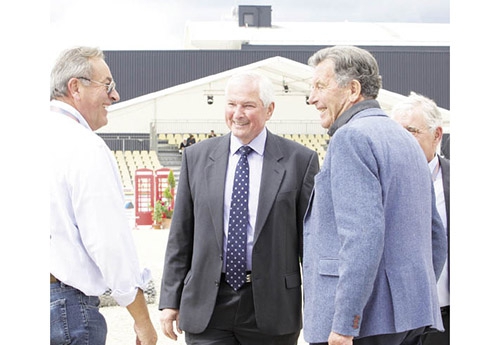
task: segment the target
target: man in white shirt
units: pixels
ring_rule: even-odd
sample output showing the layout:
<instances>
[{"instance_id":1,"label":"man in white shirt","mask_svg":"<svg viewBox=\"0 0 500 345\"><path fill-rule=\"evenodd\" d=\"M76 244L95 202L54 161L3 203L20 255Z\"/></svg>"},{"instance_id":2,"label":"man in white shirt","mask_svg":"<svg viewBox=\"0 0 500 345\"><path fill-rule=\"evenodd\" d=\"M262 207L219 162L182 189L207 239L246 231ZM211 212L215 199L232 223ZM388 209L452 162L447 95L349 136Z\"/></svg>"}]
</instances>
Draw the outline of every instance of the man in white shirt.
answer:
<instances>
[{"instance_id":1,"label":"man in white shirt","mask_svg":"<svg viewBox=\"0 0 500 345\"><path fill-rule=\"evenodd\" d=\"M125 202L117 165L111 152L104 142L94 131L107 124L107 107L120 99L109 68L105 62L103 52L95 48L79 47L62 52L51 72L50 111L47 117L48 128L49 160L50 212L50 280L51 302L51 344L83 344L104 345L106 341L107 328L105 319L99 311L99 296L109 288L118 305L126 306L133 319L138 344L148 345L157 343L157 335L150 319L143 292L150 278L149 269L141 270L124 207Z\"/></svg>"},{"instance_id":2,"label":"man in white shirt","mask_svg":"<svg viewBox=\"0 0 500 345\"><path fill-rule=\"evenodd\" d=\"M440 156L436 153L441 142L443 134L441 114L434 101L421 95L411 93L407 99L399 103L393 107L391 117L399 123L415 136L423 150L427 159L434 183L434 188L436 196L436 205L444 226L446 227L449 242L450 227L449 210L450 162L447 158ZM438 293L445 332L441 333L430 333L424 336L423 341L424 345L450 345L450 298L449 275L449 250L448 252L448 259L438 281Z\"/></svg>"}]
</instances>

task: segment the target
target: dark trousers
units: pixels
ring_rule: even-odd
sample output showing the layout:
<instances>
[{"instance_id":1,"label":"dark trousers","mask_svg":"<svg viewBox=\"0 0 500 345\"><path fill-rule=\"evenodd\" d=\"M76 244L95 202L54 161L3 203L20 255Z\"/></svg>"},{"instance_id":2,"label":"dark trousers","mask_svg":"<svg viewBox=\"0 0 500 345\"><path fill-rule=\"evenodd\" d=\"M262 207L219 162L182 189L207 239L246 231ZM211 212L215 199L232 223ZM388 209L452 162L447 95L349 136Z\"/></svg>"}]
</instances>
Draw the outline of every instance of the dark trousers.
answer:
<instances>
[{"instance_id":1,"label":"dark trousers","mask_svg":"<svg viewBox=\"0 0 500 345\"><path fill-rule=\"evenodd\" d=\"M221 281L215 308L210 321L206 330L200 334L196 334L185 332L185 342L190 345L200 344L207 345L211 344L216 345L296 345L300 332L279 336L263 334L257 327L253 302L252 286L251 283L246 283L238 291L234 291L227 283Z\"/></svg>"},{"instance_id":2,"label":"dark trousers","mask_svg":"<svg viewBox=\"0 0 500 345\"><path fill-rule=\"evenodd\" d=\"M420 345L421 341L421 337L425 330L425 326L417 329L401 333L387 334L378 335L360 338L355 338L353 341L353 345ZM326 341L325 343L315 343L310 345L329 345Z\"/></svg>"},{"instance_id":3,"label":"dark trousers","mask_svg":"<svg viewBox=\"0 0 500 345\"><path fill-rule=\"evenodd\" d=\"M444 327L446 332L438 332L428 333L423 336L422 345L450 345L450 306L440 308Z\"/></svg>"}]
</instances>

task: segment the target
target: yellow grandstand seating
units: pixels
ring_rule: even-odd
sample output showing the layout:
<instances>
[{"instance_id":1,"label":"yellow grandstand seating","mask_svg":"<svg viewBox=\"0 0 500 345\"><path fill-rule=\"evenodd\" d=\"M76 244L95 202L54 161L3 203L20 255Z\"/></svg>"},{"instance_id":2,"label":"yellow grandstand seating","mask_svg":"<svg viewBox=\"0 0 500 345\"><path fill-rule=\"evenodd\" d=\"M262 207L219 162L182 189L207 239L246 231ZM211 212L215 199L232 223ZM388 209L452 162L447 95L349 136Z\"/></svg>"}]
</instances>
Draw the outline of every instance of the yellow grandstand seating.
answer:
<instances>
[{"instance_id":1,"label":"yellow grandstand seating","mask_svg":"<svg viewBox=\"0 0 500 345\"><path fill-rule=\"evenodd\" d=\"M161 164L155 151L115 151L114 153L121 177L125 193L133 193L135 173L136 169L145 168L155 170L163 167Z\"/></svg>"},{"instance_id":2,"label":"yellow grandstand seating","mask_svg":"<svg viewBox=\"0 0 500 345\"><path fill-rule=\"evenodd\" d=\"M314 150L318 153L320 160L320 164L323 161L326 150L327 144L330 138L327 133L321 134L308 134L290 133L286 133L281 135L286 138L300 143ZM179 147L179 146L183 139L188 137L190 133L164 133L165 137L169 144ZM194 136L197 142L208 139L207 133L192 133ZM143 155L142 158L141 163L136 163L136 165L149 165L148 161ZM157 166L155 160L150 157L149 162L153 167ZM218 137L226 133L217 133Z\"/></svg>"}]
</instances>

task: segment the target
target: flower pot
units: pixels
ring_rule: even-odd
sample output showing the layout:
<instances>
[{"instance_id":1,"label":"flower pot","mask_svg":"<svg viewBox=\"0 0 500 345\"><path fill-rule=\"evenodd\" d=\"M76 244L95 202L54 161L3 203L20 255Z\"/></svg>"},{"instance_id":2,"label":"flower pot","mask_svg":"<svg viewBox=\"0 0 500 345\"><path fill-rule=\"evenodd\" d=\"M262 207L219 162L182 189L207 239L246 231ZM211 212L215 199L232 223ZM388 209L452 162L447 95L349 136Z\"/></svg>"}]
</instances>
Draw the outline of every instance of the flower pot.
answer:
<instances>
[{"instance_id":1,"label":"flower pot","mask_svg":"<svg viewBox=\"0 0 500 345\"><path fill-rule=\"evenodd\" d=\"M163 218L162 221L162 228L165 229L169 229L170 227L171 222L171 218Z\"/></svg>"},{"instance_id":2,"label":"flower pot","mask_svg":"<svg viewBox=\"0 0 500 345\"><path fill-rule=\"evenodd\" d=\"M152 226L153 229L161 229L162 225L163 224L157 223L153 223Z\"/></svg>"}]
</instances>

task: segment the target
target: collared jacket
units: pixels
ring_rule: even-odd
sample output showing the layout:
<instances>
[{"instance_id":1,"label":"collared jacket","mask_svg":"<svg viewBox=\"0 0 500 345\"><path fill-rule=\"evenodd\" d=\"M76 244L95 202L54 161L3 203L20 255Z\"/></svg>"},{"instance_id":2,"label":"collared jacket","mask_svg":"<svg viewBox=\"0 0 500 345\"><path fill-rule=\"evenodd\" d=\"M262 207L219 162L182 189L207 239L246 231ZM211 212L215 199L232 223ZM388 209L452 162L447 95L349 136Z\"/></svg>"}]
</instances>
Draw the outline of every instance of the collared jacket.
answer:
<instances>
[{"instance_id":1,"label":"collared jacket","mask_svg":"<svg viewBox=\"0 0 500 345\"><path fill-rule=\"evenodd\" d=\"M331 332L358 337L401 332L426 326L443 331L437 292L436 281L443 268L447 253L447 241L445 232L435 205L432 181L425 157L415 138L402 127L391 119L378 107L362 108L337 130L331 138L321 171L315 176L315 185L305 217L304 230L304 339L309 342L325 342Z\"/></svg>"},{"instance_id":2,"label":"collared jacket","mask_svg":"<svg viewBox=\"0 0 500 345\"><path fill-rule=\"evenodd\" d=\"M252 253L252 289L256 323L260 331L267 334L279 335L297 332L302 328L302 297L300 265L303 219L313 185L314 177L319 167L317 153L300 144L268 132L265 147ZM230 133L223 136L202 141L185 149L179 180L175 211L173 217L166 251L163 276L160 290L159 309L170 308L179 309L179 327L188 333L199 333L205 330L212 316L217 300L223 266L224 230L224 190L230 143Z\"/></svg>"}]
</instances>

